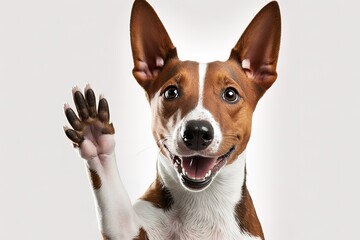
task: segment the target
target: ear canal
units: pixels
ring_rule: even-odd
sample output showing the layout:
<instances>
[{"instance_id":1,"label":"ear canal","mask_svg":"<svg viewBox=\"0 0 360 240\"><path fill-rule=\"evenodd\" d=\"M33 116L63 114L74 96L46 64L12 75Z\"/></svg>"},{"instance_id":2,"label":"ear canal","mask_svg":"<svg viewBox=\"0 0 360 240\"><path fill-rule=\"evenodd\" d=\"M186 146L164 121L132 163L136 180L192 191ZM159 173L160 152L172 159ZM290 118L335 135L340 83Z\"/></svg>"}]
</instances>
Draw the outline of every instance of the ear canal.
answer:
<instances>
[{"instance_id":1,"label":"ear canal","mask_svg":"<svg viewBox=\"0 0 360 240\"><path fill-rule=\"evenodd\" d=\"M277 78L276 68L280 45L281 29L281 19L279 6L277 2L273 1L266 5L254 18L244 32L232 51L230 56L230 60L234 59L240 63L247 76L262 88L265 90L269 88Z\"/></svg>"},{"instance_id":2,"label":"ear canal","mask_svg":"<svg viewBox=\"0 0 360 240\"><path fill-rule=\"evenodd\" d=\"M134 65L133 74L136 79L143 88L147 89L156 78L163 67L170 58L177 57L176 50L166 30L152 7L144 0L135 0L133 6L131 15L130 28L131 43Z\"/></svg>"}]
</instances>

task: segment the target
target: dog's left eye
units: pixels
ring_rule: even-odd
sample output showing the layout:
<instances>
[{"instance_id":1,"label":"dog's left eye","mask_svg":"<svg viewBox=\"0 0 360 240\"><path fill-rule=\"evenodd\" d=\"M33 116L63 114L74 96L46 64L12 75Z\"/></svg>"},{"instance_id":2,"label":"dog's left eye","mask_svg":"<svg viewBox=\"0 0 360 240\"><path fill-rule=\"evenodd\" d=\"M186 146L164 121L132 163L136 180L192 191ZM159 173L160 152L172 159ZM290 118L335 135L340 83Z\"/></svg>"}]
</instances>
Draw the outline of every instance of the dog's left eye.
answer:
<instances>
[{"instance_id":1,"label":"dog's left eye","mask_svg":"<svg viewBox=\"0 0 360 240\"><path fill-rule=\"evenodd\" d=\"M168 86L170 87L167 87L163 94L164 97L168 100L172 100L178 97L179 96L179 92L177 88L178 87L172 86Z\"/></svg>"},{"instance_id":2,"label":"dog's left eye","mask_svg":"<svg viewBox=\"0 0 360 240\"><path fill-rule=\"evenodd\" d=\"M226 91L224 91L222 96L224 100L230 103L237 103L235 102L239 101L240 97L236 89L231 87L228 88L224 90Z\"/></svg>"}]
</instances>

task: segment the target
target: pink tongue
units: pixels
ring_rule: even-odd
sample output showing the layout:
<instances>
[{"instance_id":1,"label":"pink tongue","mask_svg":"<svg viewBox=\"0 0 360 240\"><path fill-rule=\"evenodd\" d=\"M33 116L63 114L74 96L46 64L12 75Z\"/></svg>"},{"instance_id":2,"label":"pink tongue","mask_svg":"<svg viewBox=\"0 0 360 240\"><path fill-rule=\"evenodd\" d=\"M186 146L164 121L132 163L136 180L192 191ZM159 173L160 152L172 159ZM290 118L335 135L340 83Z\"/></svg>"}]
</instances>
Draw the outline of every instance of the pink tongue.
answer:
<instances>
[{"instance_id":1,"label":"pink tongue","mask_svg":"<svg viewBox=\"0 0 360 240\"><path fill-rule=\"evenodd\" d=\"M198 156L194 156L190 157L183 157L182 160L182 166L183 168L186 172L187 176L193 179L200 179L204 178L207 173L215 166L216 162L216 158L209 158Z\"/></svg>"}]
</instances>

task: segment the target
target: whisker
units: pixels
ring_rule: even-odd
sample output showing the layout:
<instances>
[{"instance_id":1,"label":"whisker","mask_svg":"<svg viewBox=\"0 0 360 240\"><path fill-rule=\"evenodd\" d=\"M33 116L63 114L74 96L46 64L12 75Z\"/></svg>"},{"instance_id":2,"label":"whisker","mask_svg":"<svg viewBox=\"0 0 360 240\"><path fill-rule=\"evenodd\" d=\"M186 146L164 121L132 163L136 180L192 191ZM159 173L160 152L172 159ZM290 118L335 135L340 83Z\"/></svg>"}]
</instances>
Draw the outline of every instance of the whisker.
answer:
<instances>
[{"instance_id":1,"label":"whisker","mask_svg":"<svg viewBox=\"0 0 360 240\"><path fill-rule=\"evenodd\" d=\"M169 136L164 136L164 137L159 139L157 142L157 144L162 146L162 144L163 146L165 142L171 139L171 135L167 135Z\"/></svg>"},{"instance_id":2,"label":"whisker","mask_svg":"<svg viewBox=\"0 0 360 240\"><path fill-rule=\"evenodd\" d=\"M157 145L155 144L151 144L153 145L150 145L146 147L145 147L139 151L138 151L136 155L140 155L149 150L155 148L157 148Z\"/></svg>"},{"instance_id":3,"label":"whisker","mask_svg":"<svg viewBox=\"0 0 360 240\"><path fill-rule=\"evenodd\" d=\"M237 140L235 141L239 140L239 135L237 134L224 134L223 137L225 141L233 140Z\"/></svg>"},{"instance_id":4,"label":"whisker","mask_svg":"<svg viewBox=\"0 0 360 240\"><path fill-rule=\"evenodd\" d=\"M171 142L171 135L167 135L169 136L166 136L158 140L157 143L159 147L159 151L157 152L161 153L165 148L168 152L169 151L167 145L166 147L165 142L169 141L170 140Z\"/></svg>"}]
</instances>

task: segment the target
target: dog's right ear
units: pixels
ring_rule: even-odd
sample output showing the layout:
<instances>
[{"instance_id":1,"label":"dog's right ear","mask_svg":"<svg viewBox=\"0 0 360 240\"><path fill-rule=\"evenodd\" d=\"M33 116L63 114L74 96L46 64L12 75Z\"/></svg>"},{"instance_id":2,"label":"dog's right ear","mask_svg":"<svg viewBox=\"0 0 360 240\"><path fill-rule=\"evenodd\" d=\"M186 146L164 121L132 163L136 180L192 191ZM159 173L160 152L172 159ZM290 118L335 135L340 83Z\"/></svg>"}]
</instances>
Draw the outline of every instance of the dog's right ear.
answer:
<instances>
[{"instance_id":1,"label":"dog's right ear","mask_svg":"<svg viewBox=\"0 0 360 240\"><path fill-rule=\"evenodd\" d=\"M146 90L150 87L152 81L156 79L159 73L168 60L172 58L177 58L176 48L174 46L163 25L152 7L144 0L135 0L133 6L131 15L130 30L132 51L134 64L133 75L141 86Z\"/></svg>"}]
</instances>

